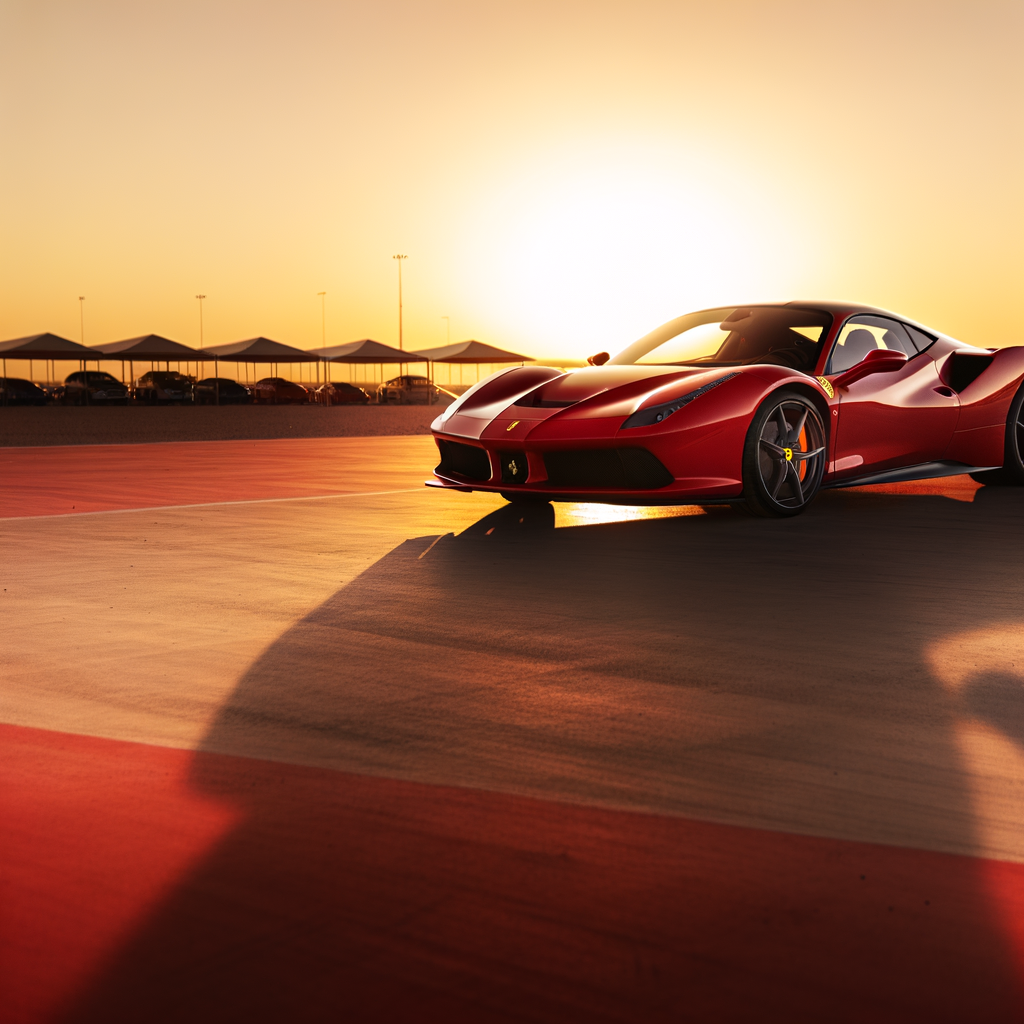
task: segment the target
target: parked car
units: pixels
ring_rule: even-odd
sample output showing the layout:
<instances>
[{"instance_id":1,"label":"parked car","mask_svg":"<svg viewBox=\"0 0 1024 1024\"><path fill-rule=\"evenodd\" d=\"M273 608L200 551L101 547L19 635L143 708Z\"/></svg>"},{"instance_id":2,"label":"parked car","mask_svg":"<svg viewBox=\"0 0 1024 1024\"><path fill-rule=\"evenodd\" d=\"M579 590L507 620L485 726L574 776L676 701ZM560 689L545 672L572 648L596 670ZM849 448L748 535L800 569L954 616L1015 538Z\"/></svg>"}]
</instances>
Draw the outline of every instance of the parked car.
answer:
<instances>
[{"instance_id":1,"label":"parked car","mask_svg":"<svg viewBox=\"0 0 1024 1024\"><path fill-rule=\"evenodd\" d=\"M434 404L442 392L425 376L405 375L394 378L379 385L376 391L377 402L381 404Z\"/></svg>"},{"instance_id":2,"label":"parked car","mask_svg":"<svg viewBox=\"0 0 1024 1024\"><path fill-rule=\"evenodd\" d=\"M257 382L252 388L253 396L253 402L257 404L304 404L309 401L310 391L305 387L278 377L268 377Z\"/></svg>"},{"instance_id":3,"label":"parked car","mask_svg":"<svg viewBox=\"0 0 1024 1024\"><path fill-rule=\"evenodd\" d=\"M252 394L249 388L231 379L225 378L206 378L196 383L193 387L193 400L197 405L220 404L248 404L252 402Z\"/></svg>"},{"instance_id":4,"label":"parked car","mask_svg":"<svg viewBox=\"0 0 1024 1024\"><path fill-rule=\"evenodd\" d=\"M16 378L6 378L0 377L0 405L30 405L41 406L47 404L47 393L28 380Z\"/></svg>"},{"instance_id":5,"label":"parked car","mask_svg":"<svg viewBox=\"0 0 1024 1024\"><path fill-rule=\"evenodd\" d=\"M107 405L114 404L127 405L129 400L129 389L110 374L102 371L77 371L66 378L63 386L55 397L64 405Z\"/></svg>"},{"instance_id":6,"label":"parked car","mask_svg":"<svg viewBox=\"0 0 1024 1024\"><path fill-rule=\"evenodd\" d=\"M138 378L133 384L132 397L136 402L150 405L180 403L192 402L194 379L175 371L149 371Z\"/></svg>"},{"instance_id":7,"label":"parked car","mask_svg":"<svg viewBox=\"0 0 1024 1024\"><path fill-rule=\"evenodd\" d=\"M349 404L366 404L370 402L370 396L362 389L351 384L343 382L330 382L322 385L315 391L315 401L320 404L330 405Z\"/></svg>"}]
</instances>

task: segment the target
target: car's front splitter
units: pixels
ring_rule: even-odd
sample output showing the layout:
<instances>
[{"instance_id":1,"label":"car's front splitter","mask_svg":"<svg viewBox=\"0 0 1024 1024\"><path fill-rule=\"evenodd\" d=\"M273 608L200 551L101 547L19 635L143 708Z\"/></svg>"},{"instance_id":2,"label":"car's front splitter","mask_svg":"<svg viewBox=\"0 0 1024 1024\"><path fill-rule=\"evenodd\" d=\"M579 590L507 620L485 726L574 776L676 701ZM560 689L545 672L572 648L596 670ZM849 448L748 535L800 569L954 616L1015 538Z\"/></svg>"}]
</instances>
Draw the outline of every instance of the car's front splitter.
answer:
<instances>
[{"instance_id":1,"label":"car's front splitter","mask_svg":"<svg viewBox=\"0 0 1024 1024\"><path fill-rule=\"evenodd\" d=\"M709 504L734 504L742 501L742 495L711 494L701 491L668 488L655 491L587 491L559 490L532 487L463 481L436 475L424 481L426 487L467 493L478 492L499 494L509 498L520 497L526 500L612 504L634 506L675 506Z\"/></svg>"}]
</instances>

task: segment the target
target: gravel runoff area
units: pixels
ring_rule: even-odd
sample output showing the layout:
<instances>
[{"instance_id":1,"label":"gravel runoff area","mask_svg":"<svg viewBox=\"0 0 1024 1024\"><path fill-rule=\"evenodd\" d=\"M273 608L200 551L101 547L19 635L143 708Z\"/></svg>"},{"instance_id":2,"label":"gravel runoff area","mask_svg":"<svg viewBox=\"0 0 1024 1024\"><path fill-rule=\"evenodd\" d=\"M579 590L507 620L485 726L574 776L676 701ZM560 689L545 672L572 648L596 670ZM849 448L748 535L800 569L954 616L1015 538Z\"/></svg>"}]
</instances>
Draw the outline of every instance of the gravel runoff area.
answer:
<instances>
[{"instance_id":1,"label":"gravel runoff area","mask_svg":"<svg viewBox=\"0 0 1024 1024\"><path fill-rule=\"evenodd\" d=\"M256 440L287 438L406 435L426 434L442 406L342 406L332 407L312 406L144 407L79 408L73 407L25 407L0 409L0 447L149 443L165 441Z\"/></svg>"}]
</instances>

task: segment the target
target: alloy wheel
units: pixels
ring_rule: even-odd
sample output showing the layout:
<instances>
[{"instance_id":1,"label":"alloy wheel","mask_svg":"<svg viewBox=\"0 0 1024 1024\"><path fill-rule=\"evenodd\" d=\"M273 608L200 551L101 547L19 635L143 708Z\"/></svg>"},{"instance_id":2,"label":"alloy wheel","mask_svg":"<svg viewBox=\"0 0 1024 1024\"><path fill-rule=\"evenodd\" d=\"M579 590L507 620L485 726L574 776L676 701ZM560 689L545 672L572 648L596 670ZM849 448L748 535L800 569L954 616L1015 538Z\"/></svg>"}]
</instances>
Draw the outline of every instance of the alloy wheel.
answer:
<instances>
[{"instance_id":1,"label":"alloy wheel","mask_svg":"<svg viewBox=\"0 0 1024 1024\"><path fill-rule=\"evenodd\" d=\"M757 439L756 464L760 512L771 515L793 515L803 510L817 492L824 474L826 458L826 444L824 428L820 416L810 403L795 397L785 398L768 411L761 422Z\"/></svg>"}]
</instances>

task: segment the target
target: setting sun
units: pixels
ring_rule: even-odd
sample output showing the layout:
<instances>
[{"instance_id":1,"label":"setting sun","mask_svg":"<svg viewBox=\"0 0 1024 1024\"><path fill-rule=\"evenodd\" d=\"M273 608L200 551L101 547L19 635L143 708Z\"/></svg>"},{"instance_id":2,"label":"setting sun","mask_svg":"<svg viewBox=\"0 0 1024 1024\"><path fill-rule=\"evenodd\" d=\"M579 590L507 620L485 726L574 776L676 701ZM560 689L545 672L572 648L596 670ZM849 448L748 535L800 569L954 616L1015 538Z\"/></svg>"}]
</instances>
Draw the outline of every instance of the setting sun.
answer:
<instances>
[{"instance_id":1,"label":"setting sun","mask_svg":"<svg viewBox=\"0 0 1024 1024\"><path fill-rule=\"evenodd\" d=\"M486 259L465 260L460 279L483 315L488 308L501 317L515 337L529 338L534 350L581 358L600 348L620 349L660 322L687 310L738 300L767 300L783 295L801 278L813 246L812 230L796 212L786 216L785 190L731 169L728 161L693 147L657 147L636 139L600 147L567 147L538 161L518 166L481 198L462 239L466 255L487 249L487 239L494 240L493 253Z\"/></svg>"}]
</instances>

